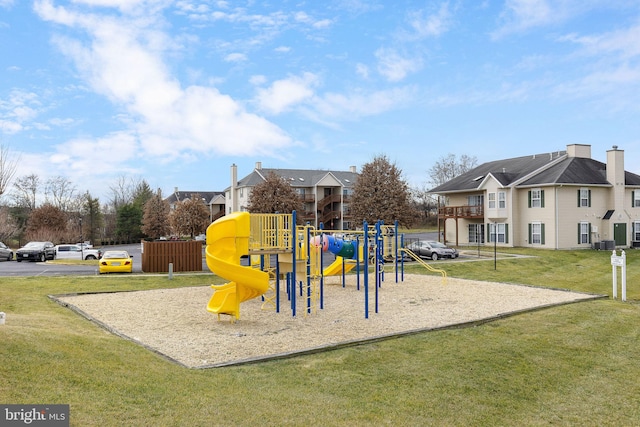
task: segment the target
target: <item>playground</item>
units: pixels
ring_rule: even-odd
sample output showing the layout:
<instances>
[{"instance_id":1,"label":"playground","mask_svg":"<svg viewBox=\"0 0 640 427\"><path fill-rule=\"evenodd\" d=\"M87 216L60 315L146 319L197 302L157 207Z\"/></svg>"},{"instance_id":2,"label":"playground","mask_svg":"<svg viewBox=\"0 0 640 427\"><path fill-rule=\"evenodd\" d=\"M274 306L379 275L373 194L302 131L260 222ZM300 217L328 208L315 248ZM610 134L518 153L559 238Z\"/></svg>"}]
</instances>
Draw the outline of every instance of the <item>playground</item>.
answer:
<instances>
[{"instance_id":1,"label":"playground","mask_svg":"<svg viewBox=\"0 0 640 427\"><path fill-rule=\"evenodd\" d=\"M364 222L362 235L349 240L309 226L296 225L295 215L250 214L245 212L227 215L210 225L207 231L206 261L211 271L230 282L220 285L207 285L185 288L130 292L60 296L57 300L119 336L129 339L170 360L190 368L214 367L288 357L442 328L472 325L539 308L597 298L588 294L518 285L447 278L445 272L415 259L425 267L425 274L405 275L398 260L404 256L404 246L398 243L398 232L378 224L370 228ZM322 252L333 252L337 257L331 265L323 267ZM416 257L407 249L406 255Z\"/></svg>"},{"instance_id":2,"label":"playground","mask_svg":"<svg viewBox=\"0 0 640 427\"><path fill-rule=\"evenodd\" d=\"M277 313L262 309L262 301L258 298L243 302L242 318L235 323L227 320L219 321L203 308L203 303L212 295L209 285L186 288L82 295L59 297L59 301L120 336L133 341L177 363L190 368L206 368L261 361L298 355L423 331L489 321L530 310L597 298L588 294L501 283L483 282L450 278L444 285L439 275L406 275L404 282L385 281L380 291L379 311L364 318L364 292L356 289L355 276L351 275L344 288L339 284L327 284L325 288L326 306L318 312L294 317L288 312Z\"/></svg>"}]
</instances>

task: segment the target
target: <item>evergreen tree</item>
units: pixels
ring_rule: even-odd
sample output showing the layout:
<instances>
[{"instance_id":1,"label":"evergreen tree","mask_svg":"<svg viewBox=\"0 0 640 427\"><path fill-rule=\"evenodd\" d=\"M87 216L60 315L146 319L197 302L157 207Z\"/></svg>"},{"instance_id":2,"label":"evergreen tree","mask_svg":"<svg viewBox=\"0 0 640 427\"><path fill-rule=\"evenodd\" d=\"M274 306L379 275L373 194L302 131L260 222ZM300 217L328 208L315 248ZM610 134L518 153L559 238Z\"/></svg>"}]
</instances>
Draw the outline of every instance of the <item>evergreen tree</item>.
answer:
<instances>
[{"instance_id":1,"label":"evergreen tree","mask_svg":"<svg viewBox=\"0 0 640 427\"><path fill-rule=\"evenodd\" d=\"M116 213L116 236L129 242L142 237L143 235L141 230L142 216L143 216L141 208L132 203L129 203L121 206Z\"/></svg>"},{"instance_id":2,"label":"evergreen tree","mask_svg":"<svg viewBox=\"0 0 640 427\"><path fill-rule=\"evenodd\" d=\"M97 198L93 198L88 191L84 195L84 199L82 216L83 220L82 225L82 235L84 239L94 242L98 240L101 236L100 230L101 230L104 223L104 217L101 211L99 199Z\"/></svg>"}]
</instances>

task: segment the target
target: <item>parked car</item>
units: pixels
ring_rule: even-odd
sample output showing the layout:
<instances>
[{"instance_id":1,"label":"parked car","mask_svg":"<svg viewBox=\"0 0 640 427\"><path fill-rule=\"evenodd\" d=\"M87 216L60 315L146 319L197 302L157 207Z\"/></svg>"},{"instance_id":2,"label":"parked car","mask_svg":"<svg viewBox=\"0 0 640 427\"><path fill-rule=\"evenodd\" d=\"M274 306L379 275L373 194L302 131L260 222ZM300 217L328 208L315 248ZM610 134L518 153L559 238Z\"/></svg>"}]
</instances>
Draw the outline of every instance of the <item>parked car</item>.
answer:
<instances>
[{"instance_id":1,"label":"parked car","mask_svg":"<svg viewBox=\"0 0 640 427\"><path fill-rule=\"evenodd\" d=\"M84 249L79 245L65 244L55 246L56 252L56 258L59 259L96 260L101 257L101 251L96 249L84 248Z\"/></svg>"},{"instance_id":2,"label":"parked car","mask_svg":"<svg viewBox=\"0 0 640 427\"><path fill-rule=\"evenodd\" d=\"M110 251L105 251L102 256L99 262L99 274L114 272L132 273L133 260L131 255L127 251L121 250L114 250Z\"/></svg>"},{"instance_id":3,"label":"parked car","mask_svg":"<svg viewBox=\"0 0 640 427\"><path fill-rule=\"evenodd\" d=\"M411 243L406 247L408 249L417 255L422 258L429 258L433 260L436 260L440 258L449 258L453 259L459 256L458 252L455 248L451 248L437 241L419 241Z\"/></svg>"},{"instance_id":4,"label":"parked car","mask_svg":"<svg viewBox=\"0 0 640 427\"><path fill-rule=\"evenodd\" d=\"M2 242L0 242L0 259L4 259L10 262L13 258L13 251Z\"/></svg>"},{"instance_id":5,"label":"parked car","mask_svg":"<svg viewBox=\"0 0 640 427\"><path fill-rule=\"evenodd\" d=\"M15 255L16 261L20 262L25 260L45 262L47 260L51 260L55 259L56 253L53 243L49 242L40 242L34 241L28 243L16 251Z\"/></svg>"}]
</instances>

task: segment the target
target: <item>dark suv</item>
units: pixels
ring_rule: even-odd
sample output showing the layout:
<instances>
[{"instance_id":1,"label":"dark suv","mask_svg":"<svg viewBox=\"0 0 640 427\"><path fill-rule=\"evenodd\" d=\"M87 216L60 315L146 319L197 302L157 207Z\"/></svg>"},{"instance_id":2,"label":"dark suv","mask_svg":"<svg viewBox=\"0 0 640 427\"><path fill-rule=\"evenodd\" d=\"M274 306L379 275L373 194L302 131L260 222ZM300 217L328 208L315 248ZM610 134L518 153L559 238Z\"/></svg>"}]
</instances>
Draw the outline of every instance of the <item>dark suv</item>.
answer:
<instances>
[{"instance_id":1,"label":"dark suv","mask_svg":"<svg viewBox=\"0 0 640 427\"><path fill-rule=\"evenodd\" d=\"M24 246L17 250L15 254L16 261L20 262L25 260L45 262L47 260L51 260L55 259L55 248L52 242L29 242Z\"/></svg>"}]
</instances>

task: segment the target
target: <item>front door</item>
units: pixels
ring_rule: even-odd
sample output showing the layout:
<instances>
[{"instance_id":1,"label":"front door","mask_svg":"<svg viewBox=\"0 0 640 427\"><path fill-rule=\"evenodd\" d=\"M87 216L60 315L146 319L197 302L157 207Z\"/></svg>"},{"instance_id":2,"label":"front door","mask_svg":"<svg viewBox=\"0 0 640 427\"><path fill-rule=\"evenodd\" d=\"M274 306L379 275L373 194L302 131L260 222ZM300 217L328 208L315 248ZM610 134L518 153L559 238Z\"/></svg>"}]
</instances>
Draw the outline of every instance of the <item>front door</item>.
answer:
<instances>
[{"instance_id":1,"label":"front door","mask_svg":"<svg viewBox=\"0 0 640 427\"><path fill-rule=\"evenodd\" d=\"M614 235L615 245L618 246L626 246L627 244L626 223L615 223L614 226Z\"/></svg>"}]
</instances>

